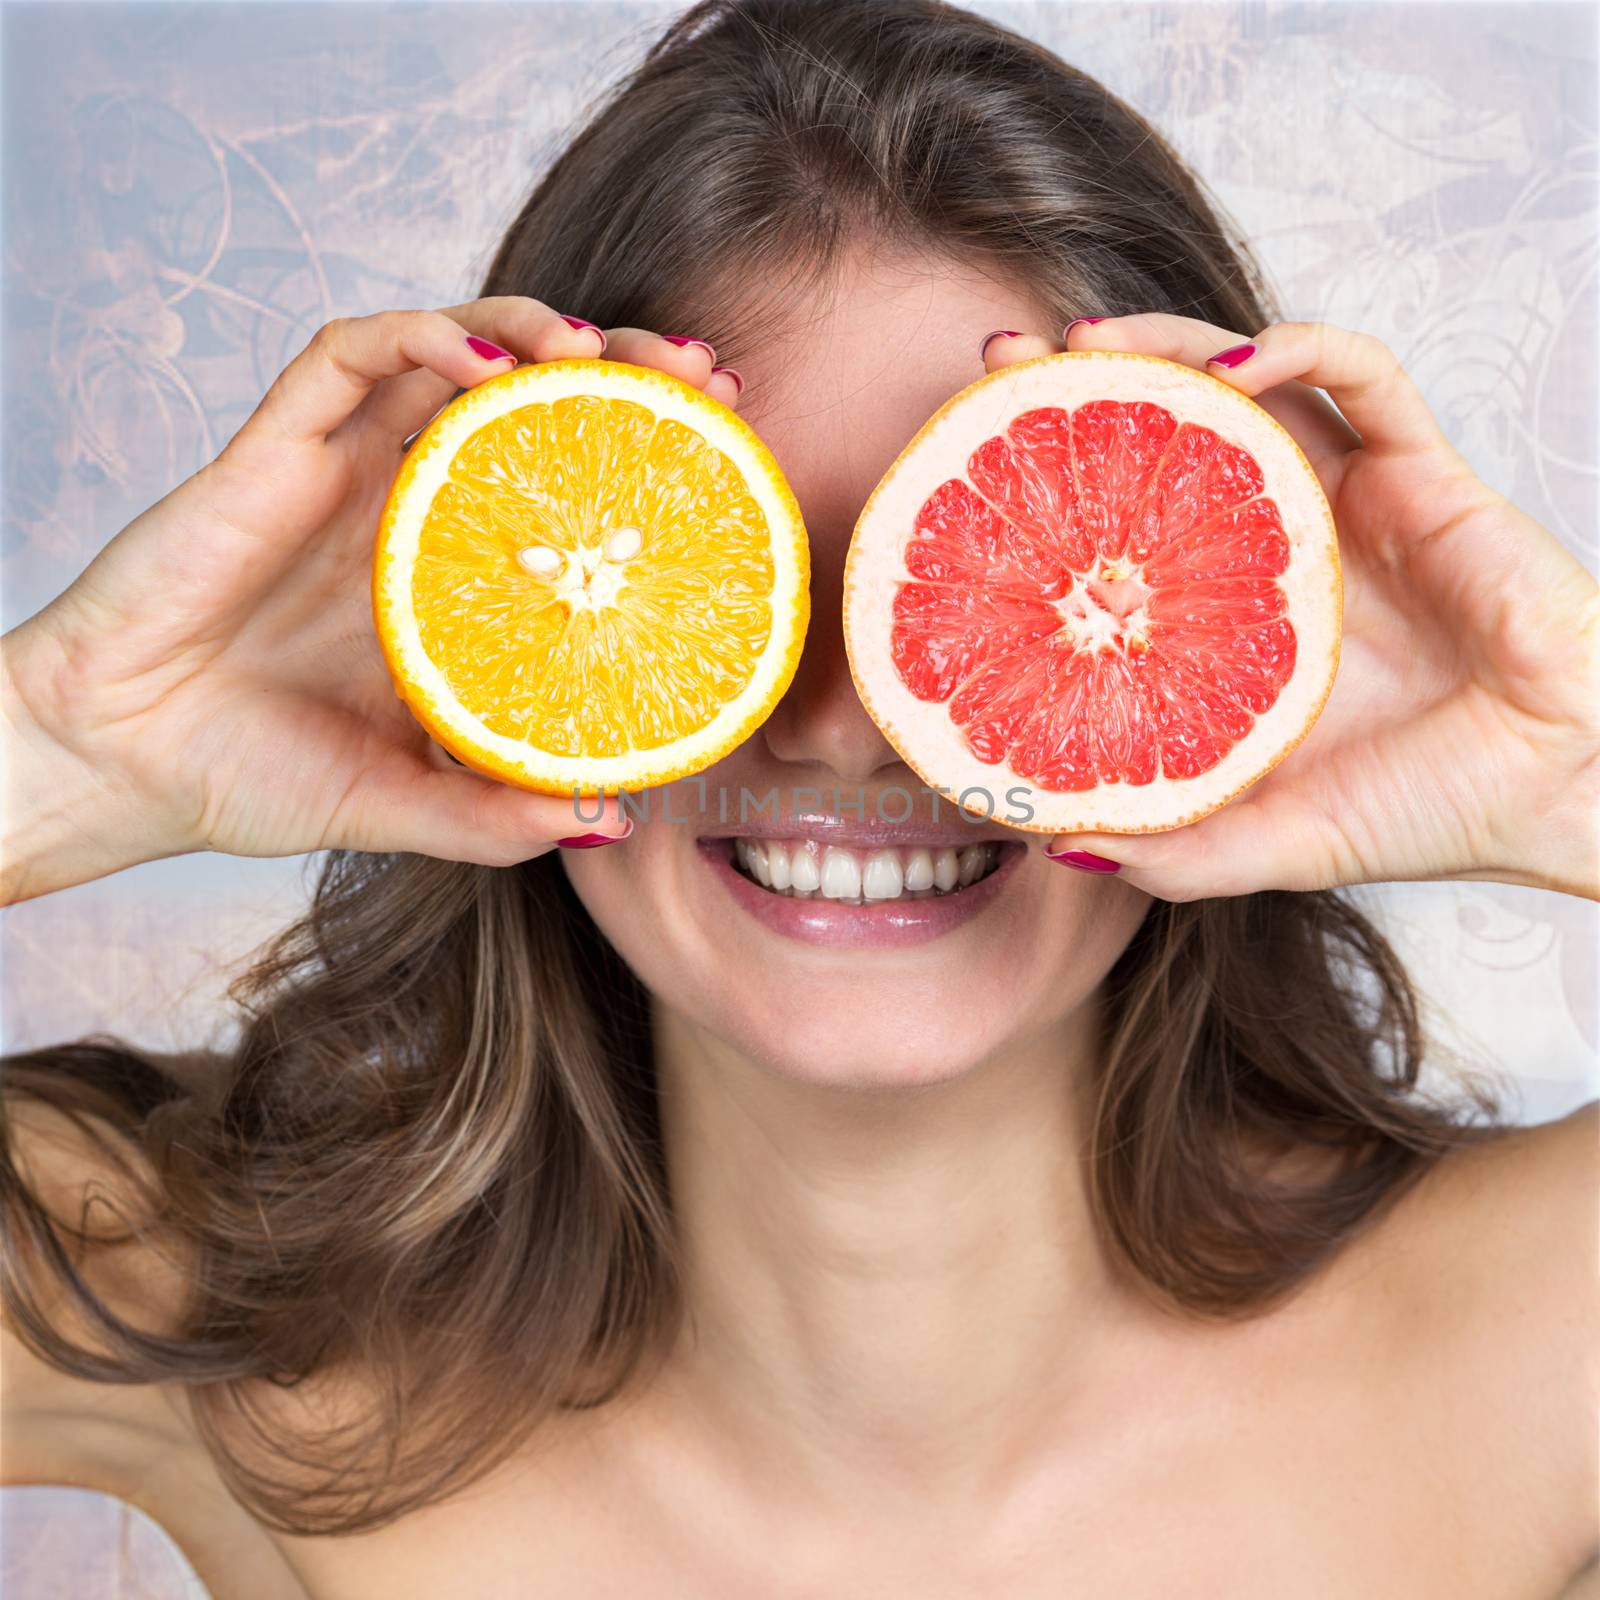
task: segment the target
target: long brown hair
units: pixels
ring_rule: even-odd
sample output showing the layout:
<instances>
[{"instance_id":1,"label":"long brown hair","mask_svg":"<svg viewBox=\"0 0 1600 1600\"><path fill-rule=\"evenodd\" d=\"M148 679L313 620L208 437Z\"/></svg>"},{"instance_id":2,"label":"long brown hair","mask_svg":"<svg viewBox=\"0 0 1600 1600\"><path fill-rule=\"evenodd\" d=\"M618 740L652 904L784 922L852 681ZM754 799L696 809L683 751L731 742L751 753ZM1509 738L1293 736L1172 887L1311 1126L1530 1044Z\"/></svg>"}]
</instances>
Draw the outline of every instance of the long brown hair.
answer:
<instances>
[{"instance_id":1,"label":"long brown hair","mask_svg":"<svg viewBox=\"0 0 1600 1600\"><path fill-rule=\"evenodd\" d=\"M433 1501L498 1465L543 1417L611 1397L662 1349L680 1304L643 994L570 890L557 855L499 870L406 856L337 854L327 859L310 909L234 987L245 1026L230 1055L184 1064L97 1039L11 1057L1 1197L5 1313L27 1343L55 1366L96 1381L182 1384L221 1471L264 1523L295 1533L356 1532ZM1246 248L1166 142L1132 109L1040 47L936 0L707 0L679 19L540 179L497 251L482 291L529 294L600 323L695 330L730 360L774 325L786 273L823 271L862 229L1012 275L1064 320L1080 312L1181 311L1248 335L1278 315ZM1376 928L1340 895L1266 893L1225 901L1154 905L1107 979L1107 1023L1089 1155L1093 1207L1111 1252L1148 1291L1194 1316L1248 1316L1288 1294L1441 1154L1483 1128L1415 1094L1423 1043L1408 978ZM117 1164L106 1198L126 1229L175 1263L184 1304L159 1326L115 1314L90 1279L118 1231L45 1204L16 1134L24 1101L73 1118ZM330 1373L361 1373L360 1403L290 1430L271 1400ZM1245 1150L1316 1153L1315 1176L1274 1176Z\"/></svg>"}]
</instances>

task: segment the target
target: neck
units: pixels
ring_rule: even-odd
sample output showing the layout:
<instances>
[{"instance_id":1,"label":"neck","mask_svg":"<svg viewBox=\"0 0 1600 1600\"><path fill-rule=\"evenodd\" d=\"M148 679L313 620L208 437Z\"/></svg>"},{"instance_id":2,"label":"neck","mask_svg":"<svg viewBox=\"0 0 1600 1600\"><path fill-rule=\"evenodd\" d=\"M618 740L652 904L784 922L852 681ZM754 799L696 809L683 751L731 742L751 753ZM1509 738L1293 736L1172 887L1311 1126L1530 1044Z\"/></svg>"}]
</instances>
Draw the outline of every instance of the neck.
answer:
<instances>
[{"instance_id":1,"label":"neck","mask_svg":"<svg viewBox=\"0 0 1600 1600\"><path fill-rule=\"evenodd\" d=\"M1057 1029L945 1084L884 1091L845 1090L782 1078L708 1038L672 1012L658 1014L656 1050L668 1166L685 1271L686 1335L670 1363L671 1381L701 1419L749 1442L749 1458L814 1470L820 1483L861 1471L921 1493L970 1493L976 1477L1004 1473L1026 1454L1039 1418L1069 1404L1116 1302L1090 1220L1080 1149L1096 1018L1087 1006Z\"/></svg>"}]
</instances>

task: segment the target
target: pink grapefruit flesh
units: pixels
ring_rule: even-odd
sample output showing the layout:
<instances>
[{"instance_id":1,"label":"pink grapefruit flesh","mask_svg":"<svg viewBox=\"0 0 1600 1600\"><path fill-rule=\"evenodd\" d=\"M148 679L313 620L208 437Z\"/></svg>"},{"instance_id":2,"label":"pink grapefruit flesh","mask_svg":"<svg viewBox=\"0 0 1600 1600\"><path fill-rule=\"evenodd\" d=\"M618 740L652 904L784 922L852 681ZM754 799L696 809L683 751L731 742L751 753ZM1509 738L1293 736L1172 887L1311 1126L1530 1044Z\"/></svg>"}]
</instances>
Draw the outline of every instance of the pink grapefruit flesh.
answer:
<instances>
[{"instance_id":1,"label":"pink grapefruit flesh","mask_svg":"<svg viewBox=\"0 0 1600 1600\"><path fill-rule=\"evenodd\" d=\"M882 478L858 519L845 569L844 624L851 669L864 705L920 778L972 809L1035 832L1152 832L1190 823L1234 799L1301 741L1324 705L1338 665L1342 592L1334 519L1315 473L1288 432L1260 405L1209 374L1152 356L1087 351L1042 357L988 375L954 397L923 427Z\"/></svg>"}]
</instances>

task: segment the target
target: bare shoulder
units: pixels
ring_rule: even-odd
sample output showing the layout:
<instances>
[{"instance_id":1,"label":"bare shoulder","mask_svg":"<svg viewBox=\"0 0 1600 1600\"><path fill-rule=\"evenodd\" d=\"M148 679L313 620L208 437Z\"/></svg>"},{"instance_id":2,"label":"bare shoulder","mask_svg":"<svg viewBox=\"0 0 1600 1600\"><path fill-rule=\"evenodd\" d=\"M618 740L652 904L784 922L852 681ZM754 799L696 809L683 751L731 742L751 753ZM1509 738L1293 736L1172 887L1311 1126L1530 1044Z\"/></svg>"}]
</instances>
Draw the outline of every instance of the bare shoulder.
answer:
<instances>
[{"instance_id":1,"label":"bare shoulder","mask_svg":"<svg viewBox=\"0 0 1600 1600\"><path fill-rule=\"evenodd\" d=\"M1395 1230L1397 1250L1441 1314L1472 1311L1475 1321L1489 1321L1510 1349L1531 1343L1575 1383L1600 1377L1600 1282L1596 1272L1600 1225L1600 1102L1592 1102L1557 1122L1505 1130L1482 1143L1465 1147L1441 1161L1401 1208L1402 1227Z\"/></svg>"},{"instance_id":2,"label":"bare shoulder","mask_svg":"<svg viewBox=\"0 0 1600 1600\"><path fill-rule=\"evenodd\" d=\"M110 1341L48 1274L37 1273L37 1248L15 1192L6 1195L8 1270L34 1285L25 1319L12 1306L0 1320L0 1420L6 1445L0 1459L0 1484L61 1484L99 1491L138 1506L172 1536L217 1600L305 1600L272 1540L233 1499L193 1429L182 1391L177 1385L97 1381L89 1362L114 1353ZM127 1223L141 1216L144 1201L137 1167L120 1162L92 1133L60 1113L23 1099L6 1106L7 1133L14 1176L51 1222L86 1233L94 1243L81 1247L65 1232L62 1240L87 1287L113 1314L145 1333L165 1333L177 1326L184 1300L185 1263L157 1237L130 1232ZM66 1366L46 1357L25 1320L34 1320L79 1352Z\"/></svg>"},{"instance_id":3,"label":"bare shoulder","mask_svg":"<svg viewBox=\"0 0 1600 1600\"><path fill-rule=\"evenodd\" d=\"M1596 1421L1600 1398L1600 1105L1591 1104L1556 1122L1504 1131L1443 1158L1352 1253L1356 1290L1363 1303L1384 1311L1373 1319L1384 1365L1403 1377L1404 1393L1394 1395L1442 1454L1456 1450L1472 1468L1484 1516L1517 1516L1567 1553L1575 1575L1600 1549L1595 1508L1597 1473Z\"/></svg>"}]
</instances>

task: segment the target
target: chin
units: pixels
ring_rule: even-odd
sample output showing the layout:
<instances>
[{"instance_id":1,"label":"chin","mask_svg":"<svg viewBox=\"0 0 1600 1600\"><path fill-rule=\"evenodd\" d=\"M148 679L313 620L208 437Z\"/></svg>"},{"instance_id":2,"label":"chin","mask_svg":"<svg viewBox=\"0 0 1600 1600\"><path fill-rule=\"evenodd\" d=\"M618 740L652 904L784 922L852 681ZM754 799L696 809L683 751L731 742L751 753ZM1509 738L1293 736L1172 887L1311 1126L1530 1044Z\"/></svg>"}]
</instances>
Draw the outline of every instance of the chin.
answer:
<instances>
[{"instance_id":1,"label":"chin","mask_svg":"<svg viewBox=\"0 0 1600 1600\"><path fill-rule=\"evenodd\" d=\"M713 974L698 988L706 1001L699 1013L679 1011L757 1070L798 1083L857 1092L924 1088L960 1079L1005 1054L1015 1043L1018 1006L1037 1012L1024 995L991 992L985 1005L974 1004L971 992L939 975L921 983L869 972L841 976L837 983L819 982L807 991L785 991L773 983L740 984L733 993Z\"/></svg>"},{"instance_id":2,"label":"chin","mask_svg":"<svg viewBox=\"0 0 1600 1600\"><path fill-rule=\"evenodd\" d=\"M647 818L624 844L575 855L564 862L574 888L597 925L653 996L713 1056L796 1082L857 1091L925 1087L960 1079L1064 1024L1096 991L1149 904L1125 884L1075 875L1043 859L1037 838L948 816L937 827L811 816L774 818L737 828Z\"/></svg>"}]
</instances>

